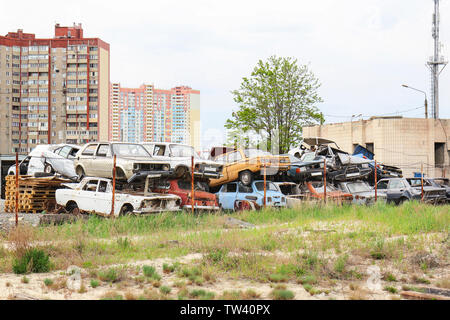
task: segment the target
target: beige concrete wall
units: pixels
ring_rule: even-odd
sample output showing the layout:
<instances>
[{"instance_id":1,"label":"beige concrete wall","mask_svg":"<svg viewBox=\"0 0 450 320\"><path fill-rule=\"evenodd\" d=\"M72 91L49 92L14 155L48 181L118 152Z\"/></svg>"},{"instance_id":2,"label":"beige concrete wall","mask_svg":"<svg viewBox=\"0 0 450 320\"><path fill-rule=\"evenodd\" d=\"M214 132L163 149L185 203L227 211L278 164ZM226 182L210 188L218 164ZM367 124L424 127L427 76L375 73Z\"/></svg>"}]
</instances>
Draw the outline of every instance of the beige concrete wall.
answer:
<instances>
[{"instance_id":1,"label":"beige concrete wall","mask_svg":"<svg viewBox=\"0 0 450 320\"><path fill-rule=\"evenodd\" d=\"M450 172L449 146L450 142L450 119L444 119L439 120L431 119L392 118L377 118L370 120L362 120L343 123L329 124L321 126L305 127L303 131L303 137L321 137L333 140L344 150L351 153L356 143L364 146L368 143L374 143L375 159L386 164L399 166L404 170L404 176L412 176L414 172L420 172L423 163L425 175L430 177L449 176ZM444 167L435 169L435 143L446 143L444 154Z\"/></svg>"}]
</instances>

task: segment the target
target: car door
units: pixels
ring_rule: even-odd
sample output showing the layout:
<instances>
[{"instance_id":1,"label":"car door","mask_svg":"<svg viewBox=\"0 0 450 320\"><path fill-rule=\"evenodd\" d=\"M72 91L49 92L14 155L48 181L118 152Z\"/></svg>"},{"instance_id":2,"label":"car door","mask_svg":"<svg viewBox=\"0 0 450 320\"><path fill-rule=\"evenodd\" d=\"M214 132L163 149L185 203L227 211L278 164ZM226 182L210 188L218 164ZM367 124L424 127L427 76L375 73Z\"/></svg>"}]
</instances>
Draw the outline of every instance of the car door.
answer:
<instances>
[{"instance_id":1,"label":"car door","mask_svg":"<svg viewBox=\"0 0 450 320\"><path fill-rule=\"evenodd\" d=\"M99 144L99 145L95 154L95 156L93 164L95 163L96 170L97 174L95 175L102 177L108 178L112 178L113 165L113 161L111 148L110 144Z\"/></svg>"},{"instance_id":2,"label":"car door","mask_svg":"<svg viewBox=\"0 0 450 320\"><path fill-rule=\"evenodd\" d=\"M85 175L90 176L94 175L95 169L94 171L93 164L93 159L98 145L97 143L93 143L88 145L79 156L79 158L78 162L83 166L85 170Z\"/></svg>"},{"instance_id":3,"label":"car door","mask_svg":"<svg viewBox=\"0 0 450 320\"><path fill-rule=\"evenodd\" d=\"M386 195L388 188L389 180L380 180L377 184L377 193L381 194Z\"/></svg>"},{"instance_id":4,"label":"car door","mask_svg":"<svg viewBox=\"0 0 450 320\"><path fill-rule=\"evenodd\" d=\"M99 180L97 191L95 195L96 202L95 211L105 214L109 214L111 212L112 206L112 187L110 182L106 180Z\"/></svg>"},{"instance_id":5,"label":"car door","mask_svg":"<svg viewBox=\"0 0 450 320\"><path fill-rule=\"evenodd\" d=\"M240 160L242 160L242 156L239 150L237 151L231 152L226 154L226 161L228 165L226 167L228 179L232 181L237 179L241 170L245 169L246 165L245 163L239 163Z\"/></svg>"},{"instance_id":6,"label":"car door","mask_svg":"<svg viewBox=\"0 0 450 320\"><path fill-rule=\"evenodd\" d=\"M53 152L49 152L47 153L48 157L46 157L46 162L50 164L55 171L59 173L64 173L65 170L64 170L67 165L67 157L70 153L71 147L66 145L66 146L57 149ZM71 166L73 167L73 165L71 162Z\"/></svg>"},{"instance_id":7,"label":"car door","mask_svg":"<svg viewBox=\"0 0 450 320\"><path fill-rule=\"evenodd\" d=\"M80 210L89 211L96 210L97 205L96 204L96 197L98 182L98 180L97 180L92 179L87 181L80 191L76 192L75 200Z\"/></svg>"},{"instance_id":8,"label":"car door","mask_svg":"<svg viewBox=\"0 0 450 320\"><path fill-rule=\"evenodd\" d=\"M220 198L220 205L221 203L223 209L230 210L234 210L234 203L236 199L237 193L237 183L229 183L225 185L225 189L223 190L221 195Z\"/></svg>"}]
</instances>

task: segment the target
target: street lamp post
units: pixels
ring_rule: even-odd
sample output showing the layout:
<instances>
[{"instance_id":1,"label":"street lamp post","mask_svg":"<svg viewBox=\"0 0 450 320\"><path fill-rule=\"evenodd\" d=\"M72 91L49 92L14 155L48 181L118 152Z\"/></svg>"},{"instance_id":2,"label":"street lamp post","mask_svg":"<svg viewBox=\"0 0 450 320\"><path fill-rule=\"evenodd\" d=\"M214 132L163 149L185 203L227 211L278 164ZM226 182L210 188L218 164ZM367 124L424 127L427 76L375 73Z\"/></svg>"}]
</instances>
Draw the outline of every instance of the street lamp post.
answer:
<instances>
[{"instance_id":1,"label":"street lamp post","mask_svg":"<svg viewBox=\"0 0 450 320\"><path fill-rule=\"evenodd\" d=\"M425 96L425 103L424 101L425 109L425 117L427 120L428 116L428 106L426 92L423 91L409 86L404 84L402 86L406 88L407 88L423 93Z\"/></svg>"}]
</instances>

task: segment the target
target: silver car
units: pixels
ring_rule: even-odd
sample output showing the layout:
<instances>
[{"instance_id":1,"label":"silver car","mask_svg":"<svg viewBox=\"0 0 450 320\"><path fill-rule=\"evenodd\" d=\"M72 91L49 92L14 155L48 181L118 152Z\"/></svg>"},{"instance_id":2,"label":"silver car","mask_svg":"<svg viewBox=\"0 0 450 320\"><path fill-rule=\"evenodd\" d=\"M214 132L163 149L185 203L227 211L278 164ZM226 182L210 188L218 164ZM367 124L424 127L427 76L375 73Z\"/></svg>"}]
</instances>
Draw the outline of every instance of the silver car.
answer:
<instances>
[{"instance_id":1,"label":"silver car","mask_svg":"<svg viewBox=\"0 0 450 320\"><path fill-rule=\"evenodd\" d=\"M152 157L142 145L132 143L110 142L95 142L86 144L77 154L74 163L76 173L80 180L86 176L91 176L109 178L113 178L113 162L114 154L116 157L116 179L130 183L142 181L149 175L155 178L169 176L171 175L170 164L166 161L158 160Z\"/></svg>"}]
</instances>

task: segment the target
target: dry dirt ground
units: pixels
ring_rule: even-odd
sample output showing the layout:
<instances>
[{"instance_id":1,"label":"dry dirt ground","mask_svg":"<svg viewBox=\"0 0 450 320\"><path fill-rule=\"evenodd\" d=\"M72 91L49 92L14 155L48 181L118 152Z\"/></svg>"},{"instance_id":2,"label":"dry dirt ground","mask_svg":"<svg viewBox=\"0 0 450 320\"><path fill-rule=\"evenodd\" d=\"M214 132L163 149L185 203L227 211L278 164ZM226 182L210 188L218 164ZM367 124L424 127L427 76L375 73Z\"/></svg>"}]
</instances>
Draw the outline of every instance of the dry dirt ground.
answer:
<instances>
[{"instance_id":1,"label":"dry dirt ground","mask_svg":"<svg viewBox=\"0 0 450 320\"><path fill-rule=\"evenodd\" d=\"M244 277L228 277L224 275L217 276L200 283L181 277L179 273L164 271L162 265L178 263L183 266L199 265L205 256L201 253L193 253L175 258L162 258L150 260L133 261L125 264L104 265L94 271L88 268L70 267L66 270L53 271L49 273L35 273L24 276L11 273L0 273L0 299L68 299L85 300L108 299L165 299L194 298L189 293L199 289L214 294L214 299L273 299L273 289L285 289L291 291L294 295L293 299L332 300L355 299L373 299L382 300L403 299L399 292L412 287L417 291L422 287L434 287L449 288L450 280L448 233L436 232L424 235L425 246L443 254L422 256L416 251L405 252L404 261L369 259L367 255L356 250L349 255L347 265L359 271L362 276L358 279L319 279L314 285L314 290L308 290L306 286L294 280L277 282L251 280ZM282 229L276 232L283 234L292 234L304 237L318 233L340 231L350 232L360 227L357 223L353 225L321 222L300 233L294 228L282 225ZM112 269L120 270L119 279L111 281L99 280L98 271ZM161 277L158 281L146 279L142 272L142 266L153 266ZM276 250L272 252L260 252L261 255L273 255L282 260L292 255L301 253ZM432 267L422 270L416 259L425 259ZM336 254L331 251L322 254L325 259L336 259ZM394 236L384 241L396 241L404 236ZM5 251L11 249L6 241L1 244ZM142 241L143 237L131 237L131 241ZM163 291L163 287L169 287L171 292ZM385 278L388 273L395 279ZM242 251L229 254L241 255ZM114 241L102 239L98 241Z\"/></svg>"}]
</instances>

